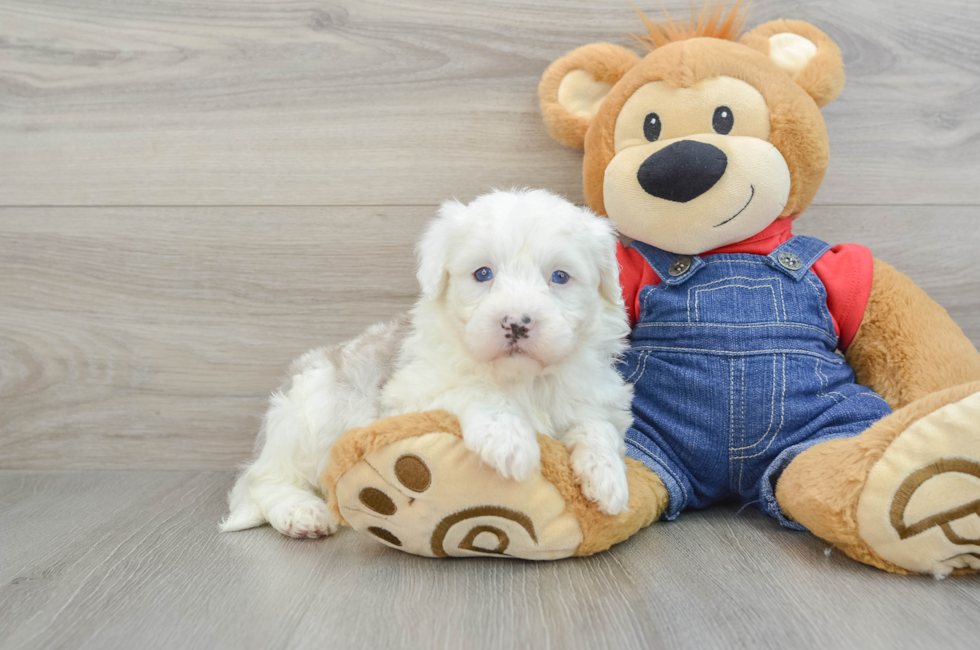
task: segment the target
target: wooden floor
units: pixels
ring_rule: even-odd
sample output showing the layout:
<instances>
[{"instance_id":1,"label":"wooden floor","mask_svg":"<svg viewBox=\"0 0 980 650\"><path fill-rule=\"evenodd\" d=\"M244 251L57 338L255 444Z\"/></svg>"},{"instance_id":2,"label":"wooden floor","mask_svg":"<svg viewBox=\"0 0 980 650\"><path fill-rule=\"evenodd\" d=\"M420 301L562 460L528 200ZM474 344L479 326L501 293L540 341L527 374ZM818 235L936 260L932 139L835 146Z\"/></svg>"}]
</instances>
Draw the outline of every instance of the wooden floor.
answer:
<instances>
[{"instance_id":1,"label":"wooden floor","mask_svg":"<svg viewBox=\"0 0 980 650\"><path fill-rule=\"evenodd\" d=\"M336 342L408 307L415 293L413 241L440 201L453 196L466 200L494 186L544 186L581 202L580 155L549 140L537 112L536 83L547 64L571 48L603 39L629 46L640 23L624 0L303 0L0 0L0 648L386 647L977 648L980 580L896 578L850 562L808 535L783 530L751 509L719 508L652 528L600 557L549 564L424 560L395 553L351 533L318 542L285 540L267 528L224 536L215 533L234 465L248 456L267 396L292 357L315 345ZM831 137L832 164L814 205L797 223L797 233L864 244L919 282L980 344L980 4L973 0L755 0L749 24L784 16L812 21L842 45L849 81L841 97L823 110ZM686 15L688 0L667 0L672 15Z\"/></svg>"},{"instance_id":2,"label":"wooden floor","mask_svg":"<svg viewBox=\"0 0 980 650\"><path fill-rule=\"evenodd\" d=\"M222 512L222 498L233 477L228 472L42 472L0 471L0 512L6 525L0 531L0 648L315 648L608 649L637 648L719 649L850 648L976 648L980 594L973 579L908 578L889 575L826 552L826 545L809 535L786 530L751 509L718 508L647 529L614 550L591 558L545 563L475 559L438 561L406 555L347 531L322 540L288 540L267 527L236 534L217 534L215 523Z\"/></svg>"}]
</instances>

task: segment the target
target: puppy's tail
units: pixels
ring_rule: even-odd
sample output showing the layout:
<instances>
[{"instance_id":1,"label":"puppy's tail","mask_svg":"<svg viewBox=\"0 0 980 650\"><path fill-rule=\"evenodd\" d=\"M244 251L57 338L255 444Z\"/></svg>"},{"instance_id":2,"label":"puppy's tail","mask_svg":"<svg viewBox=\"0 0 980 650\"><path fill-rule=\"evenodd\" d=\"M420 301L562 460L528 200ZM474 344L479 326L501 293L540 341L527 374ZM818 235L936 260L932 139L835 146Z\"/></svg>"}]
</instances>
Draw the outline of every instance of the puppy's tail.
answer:
<instances>
[{"instance_id":1,"label":"puppy's tail","mask_svg":"<svg viewBox=\"0 0 980 650\"><path fill-rule=\"evenodd\" d=\"M266 518L261 510L250 494L248 473L244 472L238 479L235 485L229 493L228 498L230 512L219 525L219 531L224 532L230 532L243 530L259 526L267 522Z\"/></svg>"}]
</instances>

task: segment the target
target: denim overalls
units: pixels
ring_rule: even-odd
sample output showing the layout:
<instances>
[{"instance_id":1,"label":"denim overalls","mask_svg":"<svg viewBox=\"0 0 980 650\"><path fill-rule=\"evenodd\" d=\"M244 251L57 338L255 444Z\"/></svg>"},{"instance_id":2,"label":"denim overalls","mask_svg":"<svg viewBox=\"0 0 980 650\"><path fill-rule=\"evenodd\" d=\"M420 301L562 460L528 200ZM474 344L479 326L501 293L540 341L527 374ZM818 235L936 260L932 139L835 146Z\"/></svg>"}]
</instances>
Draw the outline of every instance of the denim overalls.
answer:
<instances>
[{"instance_id":1,"label":"denim overalls","mask_svg":"<svg viewBox=\"0 0 980 650\"><path fill-rule=\"evenodd\" d=\"M837 340L823 284L810 268L830 247L811 237L794 236L767 256L751 254L719 254L706 257L674 255L637 241L632 244L661 278L661 283L640 288L638 321L619 370L634 387L633 426L627 431L627 456L642 462L660 476L669 491L670 503L663 517L674 520L685 507L701 508L728 496L739 495L790 528L804 529L784 516L775 498L775 481L796 454L824 440L855 436L891 411L887 403L873 391L856 383L854 373L837 349Z\"/></svg>"}]
</instances>

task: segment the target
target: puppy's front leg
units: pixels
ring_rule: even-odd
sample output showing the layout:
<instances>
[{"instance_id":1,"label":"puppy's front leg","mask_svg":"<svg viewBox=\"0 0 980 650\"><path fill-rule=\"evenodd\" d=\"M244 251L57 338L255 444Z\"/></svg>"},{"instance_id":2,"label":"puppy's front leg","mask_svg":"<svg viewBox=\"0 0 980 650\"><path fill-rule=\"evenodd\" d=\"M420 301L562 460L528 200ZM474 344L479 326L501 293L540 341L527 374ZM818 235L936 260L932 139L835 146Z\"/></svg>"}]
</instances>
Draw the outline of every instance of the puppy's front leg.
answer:
<instances>
[{"instance_id":1,"label":"puppy's front leg","mask_svg":"<svg viewBox=\"0 0 980 650\"><path fill-rule=\"evenodd\" d=\"M531 478L540 468L540 450L534 429L526 419L502 404L484 402L463 408L458 411L464 442L469 449L479 454L483 462L494 468L503 477L522 481Z\"/></svg>"},{"instance_id":2,"label":"puppy's front leg","mask_svg":"<svg viewBox=\"0 0 980 650\"><path fill-rule=\"evenodd\" d=\"M596 502L602 512L613 515L626 511L628 503L628 486L624 459L623 436L610 422L596 420L576 423L565 434L563 438L571 453L570 459L573 472L579 481L582 492L586 497Z\"/></svg>"}]
</instances>

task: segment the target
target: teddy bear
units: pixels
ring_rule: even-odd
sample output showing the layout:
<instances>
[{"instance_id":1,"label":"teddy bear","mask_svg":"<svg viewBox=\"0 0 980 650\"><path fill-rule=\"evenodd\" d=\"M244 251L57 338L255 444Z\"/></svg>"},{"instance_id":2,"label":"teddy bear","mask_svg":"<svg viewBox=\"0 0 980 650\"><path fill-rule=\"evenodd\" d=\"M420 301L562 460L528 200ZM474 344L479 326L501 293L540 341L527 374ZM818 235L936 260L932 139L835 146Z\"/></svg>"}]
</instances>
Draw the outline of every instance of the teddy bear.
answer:
<instances>
[{"instance_id":1,"label":"teddy bear","mask_svg":"<svg viewBox=\"0 0 980 650\"><path fill-rule=\"evenodd\" d=\"M860 245L832 244L792 233L792 226L814 199L829 163L829 143L820 108L837 98L845 85L841 51L824 32L805 22L778 19L743 32L745 12L738 6L705 10L690 23L645 21L644 56L608 42L582 46L550 64L538 88L545 125L555 141L584 150L583 181L586 203L633 242L618 251L621 284L633 332L619 370L634 387L633 424L627 434L629 510L614 517L603 513L578 490L564 446L542 435L542 472L525 483L502 479L463 446L457 419L444 411L397 416L348 432L336 445L322 480L329 506L345 523L397 549L434 557L474 555L550 559L600 552L650 524L733 496L755 505L785 527L811 532L856 560L895 573L972 573L980 569L980 353L942 308L905 276Z\"/></svg>"}]
</instances>

